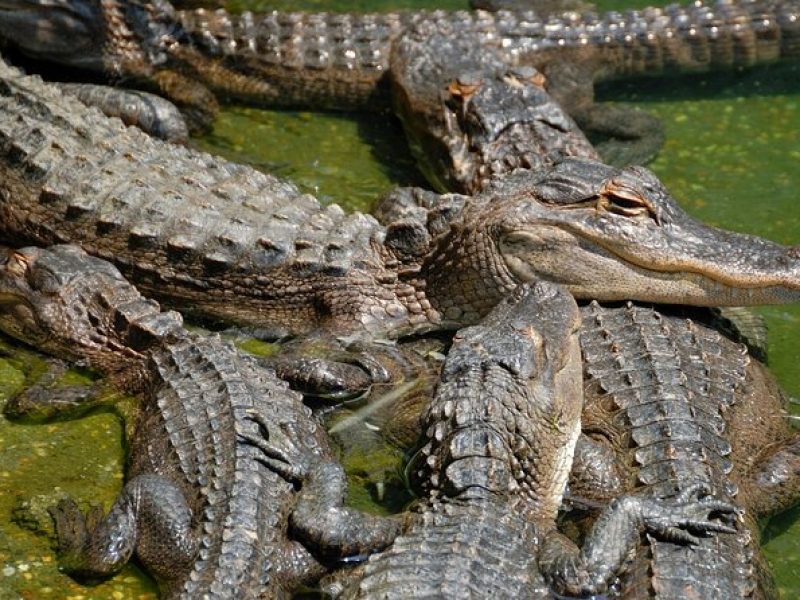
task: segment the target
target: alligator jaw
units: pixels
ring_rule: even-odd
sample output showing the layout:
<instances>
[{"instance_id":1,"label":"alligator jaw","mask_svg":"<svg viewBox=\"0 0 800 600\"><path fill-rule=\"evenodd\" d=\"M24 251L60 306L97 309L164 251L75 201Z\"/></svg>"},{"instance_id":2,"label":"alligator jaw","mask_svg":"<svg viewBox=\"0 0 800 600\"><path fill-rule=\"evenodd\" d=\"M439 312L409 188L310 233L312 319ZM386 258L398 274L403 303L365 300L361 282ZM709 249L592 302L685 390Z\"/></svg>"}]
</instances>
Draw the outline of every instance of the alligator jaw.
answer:
<instances>
[{"instance_id":1,"label":"alligator jaw","mask_svg":"<svg viewBox=\"0 0 800 600\"><path fill-rule=\"evenodd\" d=\"M641 167L617 170L589 161L572 160L563 162L533 188L534 200L525 199L514 214L505 216L499 241L500 252L512 274L519 280L545 279L567 285L577 298L609 301L628 300L708 306L772 304L800 301L800 248L782 246L755 236L730 232L701 224L682 211L653 174Z\"/></svg>"}]
</instances>

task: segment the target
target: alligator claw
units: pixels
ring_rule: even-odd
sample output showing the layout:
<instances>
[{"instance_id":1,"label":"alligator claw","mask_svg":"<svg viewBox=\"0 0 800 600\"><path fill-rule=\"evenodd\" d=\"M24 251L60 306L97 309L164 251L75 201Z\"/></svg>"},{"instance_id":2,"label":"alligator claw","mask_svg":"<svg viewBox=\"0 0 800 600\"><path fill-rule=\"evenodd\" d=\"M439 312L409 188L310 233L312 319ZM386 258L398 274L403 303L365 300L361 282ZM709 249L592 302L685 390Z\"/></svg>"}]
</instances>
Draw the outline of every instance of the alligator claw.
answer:
<instances>
[{"instance_id":1,"label":"alligator claw","mask_svg":"<svg viewBox=\"0 0 800 600\"><path fill-rule=\"evenodd\" d=\"M281 424L277 427L257 412L251 412L249 418L259 426L259 435L243 432L237 434L240 440L259 449L261 453L256 459L289 482L301 482L307 476L307 467L304 453L293 443L286 424Z\"/></svg>"},{"instance_id":2,"label":"alligator claw","mask_svg":"<svg viewBox=\"0 0 800 600\"><path fill-rule=\"evenodd\" d=\"M647 527L669 541L695 544L700 541L693 533L704 536L714 533L736 533L736 528L719 520L727 516L740 514L739 508L732 504L718 499L712 495L709 487L703 483L696 483L686 488L672 500L665 500L663 504L654 504L649 506L644 517Z\"/></svg>"},{"instance_id":3,"label":"alligator claw","mask_svg":"<svg viewBox=\"0 0 800 600\"><path fill-rule=\"evenodd\" d=\"M74 572L77 565L89 540L91 532L97 525L102 518L102 510L98 507L93 507L86 516L74 501L69 498L64 498L55 505L47 509L55 525L60 568L66 572Z\"/></svg>"}]
</instances>

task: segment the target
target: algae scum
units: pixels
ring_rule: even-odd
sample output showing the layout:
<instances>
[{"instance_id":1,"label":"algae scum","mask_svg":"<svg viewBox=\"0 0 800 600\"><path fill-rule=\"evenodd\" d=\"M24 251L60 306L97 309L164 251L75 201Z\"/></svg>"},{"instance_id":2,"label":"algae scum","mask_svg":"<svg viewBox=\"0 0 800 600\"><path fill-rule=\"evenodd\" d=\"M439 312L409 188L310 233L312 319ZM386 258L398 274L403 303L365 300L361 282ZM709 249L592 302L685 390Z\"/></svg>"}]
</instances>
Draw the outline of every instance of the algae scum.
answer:
<instances>
[{"instance_id":1,"label":"algae scum","mask_svg":"<svg viewBox=\"0 0 800 600\"><path fill-rule=\"evenodd\" d=\"M800 209L797 204L800 181L800 67L788 65L737 73L667 79L649 79L603 86L601 98L612 101L631 102L662 118L666 126L667 144L651 166L688 210L708 223L761 235L785 244L800 243ZM64 493L109 507L123 481L122 425L114 411L99 411L89 416L65 422L38 424L11 423L0 415L0 598L154 599L155 587L141 571L131 565L115 578L91 587L83 586L58 573L52 548L44 533L31 531L37 524L47 526L45 506ZM395 185L421 185L423 180L414 168L398 124L388 115L325 114L232 108L225 110L211 135L197 143L204 149L293 180L310 192L353 209L367 210L374 199ZM357 447L346 459L351 477L351 500L364 508L371 504L374 510L397 509L404 498L390 495L382 504L372 502L385 478L388 489L398 489L400 455L390 449L372 455ZM770 322L770 365L789 394L800 398L800 306L784 306L759 309ZM785 598L800 596L800 508L774 519L767 529L765 550ZM41 358L12 344L0 346L0 403L41 370ZM358 2L337 1L338 10L387 10L393 8L462 8L463 2L404 1ZM318 10L335 3L308 0L304 2L238 2L237 6L262 10L268 8ZM603 2L601 9L622 8L632 4Z\"/></svg>"}]
</instances>

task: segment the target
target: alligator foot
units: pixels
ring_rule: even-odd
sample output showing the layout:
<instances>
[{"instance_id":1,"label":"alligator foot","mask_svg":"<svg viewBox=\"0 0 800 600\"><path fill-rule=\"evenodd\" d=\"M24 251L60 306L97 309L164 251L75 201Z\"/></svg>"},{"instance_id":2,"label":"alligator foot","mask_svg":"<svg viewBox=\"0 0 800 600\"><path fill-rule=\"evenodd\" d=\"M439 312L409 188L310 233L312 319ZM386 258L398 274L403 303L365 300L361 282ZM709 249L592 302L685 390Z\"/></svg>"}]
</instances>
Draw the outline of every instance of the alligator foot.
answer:
<instances>
[{"instance_id":1,"label":"alligator foot","mask_svg":"<svg viewBox=\"0 0 800 600\"><path fill-rule=\"evenodd\" d=\"M695 544L700 541L691 532L704 537L714 533L736 533L736 528L721 521L720 519L741 512L736 505L720 500L713 496L705 484L697 483L684 490L674 499L668 500L644 502L642 508L642 516L646 529L670 542Z\"/></svg>"},{"instance_id":2,"label":"alligator foot","mask_svg":"<svg viewBox=\"0 0 800 600\"><path fill-rule=\"evenodd\" d=\"M301 486L291 518L291 526L296 537L312 551L333 559L360 557L381 550L390 544L400 531L400 522L396 519L371 516L343 506L347 485L345 473L339 464L321 456L299 439L295 440L289 425L272 423L262 414L255 412L249 416L259 427L262 436L239 433L240 439L258 448L262 453L258 460L288 481Z\"/></svg>"},{"instance_id":3,"label":"alligator foot","mask_svg":"<svg viewBox=\"0 0 800 600\"><path fill-rule=\"evenodd\" d=\"M705 484L697 484L689 487L673 499L644 498L630 495L617 498L600 514L581 551L556 529L548 533L543 542L539 558L539 567L555 594L583 596L605 592L606 584L621 567L625 559L638 542L643 530L659 535L673 542L693 544L700 542L697 536L705 536L714 533L735 533L737 529L719 520L740 510L734 505L714 498Z\"/></svg>"},{"instance_id":4,"label":"alligator foot","mask_svg":"<svg viewBox=\"0 0 800 600\"><path fill-rule=\"evenodd\" d=\"M135 550L142 563L156 578L168 579L177 572L184 572L194 560L198 545L194 532L192 513L186 502L182 492L173 482L163 476L149 474L135 476L125 486L106 516L100 508L92 508L85 516L72 499L65 499L49 509L56 530L60 568L65 572L83 578L102 578L118 572L128 561Z\"/></svg>"},{"instance_id":5,"label":"alligator foot","mask_svg":"<svg viewBox=\"0 0 800 600\"><path fill-rule=\"evenodd\" d=\"M277 427L263 415L255 411L249 417L259 426L260 436L242 432L237 433L240 439L258 448L262 454L258 456L257 460L291 483L302 483L307 476L309 471L310 462L314 460L312 453L305 454L291 439L291 434L285 431L288 425L281 423Z\"/></svg>"},{"instance_id":6,"label":"alligator foot","mask_svg":"<svg viewBox=\"0 0 800 600\"><path fill-rule=\"evenodd\" d=\"M92 575L96 573L86 573L83 568L85 553L90 541L92 532L96 529L103 515L101 507L93 506L85 515L72 498L64 498L48 509L55 526L60 569L68 573L76 575Z\"/></svg>"}]
</instances>

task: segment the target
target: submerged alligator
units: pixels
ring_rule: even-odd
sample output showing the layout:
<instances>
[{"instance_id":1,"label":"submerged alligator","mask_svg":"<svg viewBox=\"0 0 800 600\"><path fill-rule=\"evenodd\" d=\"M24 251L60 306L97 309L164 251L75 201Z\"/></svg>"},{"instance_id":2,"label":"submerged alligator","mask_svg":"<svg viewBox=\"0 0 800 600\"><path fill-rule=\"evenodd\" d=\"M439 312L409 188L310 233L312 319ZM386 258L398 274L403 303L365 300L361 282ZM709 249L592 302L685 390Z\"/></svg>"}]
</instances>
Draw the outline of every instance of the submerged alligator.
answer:
<instances>
[{"instance_id":1,"label":"submerged alligator","mask_svg":"<svg viewBox=\"0 0 800 600\"><path fill-rule=\"evenodd\" d=\"M612 149L622 163L643 162L660 144L660 127L651 116L593 103L593 84L596 79L661 71L745 66L800 55L800 5L797 0L721 2L713 6L655 8L603 15L571 13L545 20L532 12L438 11L358 15L319 13L277 13L232 15L222 10L175 11L168 2L72 0L3 0L0 4L0 34L28 55L89 71L157 91L181 106L194 129L206 127L216 111L217 98L260 105L344 109L386 109L393 103L402 116L413 145L421 148L423 170L435 172L442 147L431 148L425 115L432 111L458 115L447 103L466 104L484 82L503 80L502 71L514 72L525 66L540 70L549 93L585 130L627 140L645 136L632 150ZM489 137L498 154L482 157L484 170L504 162L513 147L527 144L525 136L514 135L514 123L524 130L531 125L532 114L495 107L507 128L484 122L476 133L469 125L457 130L465 136ZM412 75L416 66L463 49L471 56L491 56L494 65L488 74L480 61L462 61L463 73L424 67L426 81ZM460 191L474 191L484 183L435 176L432 182ZM453 144L458 137L454 132L452 138L437 141L441 145ZM535 143L522 154L535 154Z\"/></svg>"},{"instance_id":2,"label":"submerged alligator","mask_svg":"<svg viewBox=\"0 0 800 600\"><path fill-rule=\"evenodd\" d=\"M445 363L437 392L425 416L423 442L417 461L424 494L401 534L387 551L372 557L342 595L347 598L551 598L553 594L587 595L603 592L644 530L691 546L701 541L693 536L720 532L723 537L735 531L718 519L735 510L734 506L706 495L704 486L691 486L672 499L655 499L621 495L601 514L581 551L556 530L556 520L580 428L582 401L581 361L577 333L581 319L574 300L564 289L547 283L519 286L478 325L460 330Z\"/></svg>"},{"instance_id":3,"label":"submerged alligator","mask_svg":"<svg viewBox=\"0 0 800 600\"><path fill-rule=\"evenodd\" d=\"M110 263L89 256L73 245L40 250L32 247L13 252L4 248L0 262L0 330L55 355L85 362L108 375L116 386L143 397L131 443L126 484L106 517L96 511L83 515L72 500L64 500L51 510L57 528L61 570L83 577L102 577L118 572L134 553L160 584L163 597L200 598L288 598L293 589L326 573L325 560L378 550L392 542L400 523L390 519L363 515L342 506L346 487L345 474L334 458L326 433L297 394L256 362L216 336L200 337L187 333L177 312L162 312L157 303L143 298ZM264 463L262 435L277 449L292 448L302 452L303 463L274 461L270 468ZM285 481L288 474L304 477L301 486Z\"/></svg>"}]
</instances>

